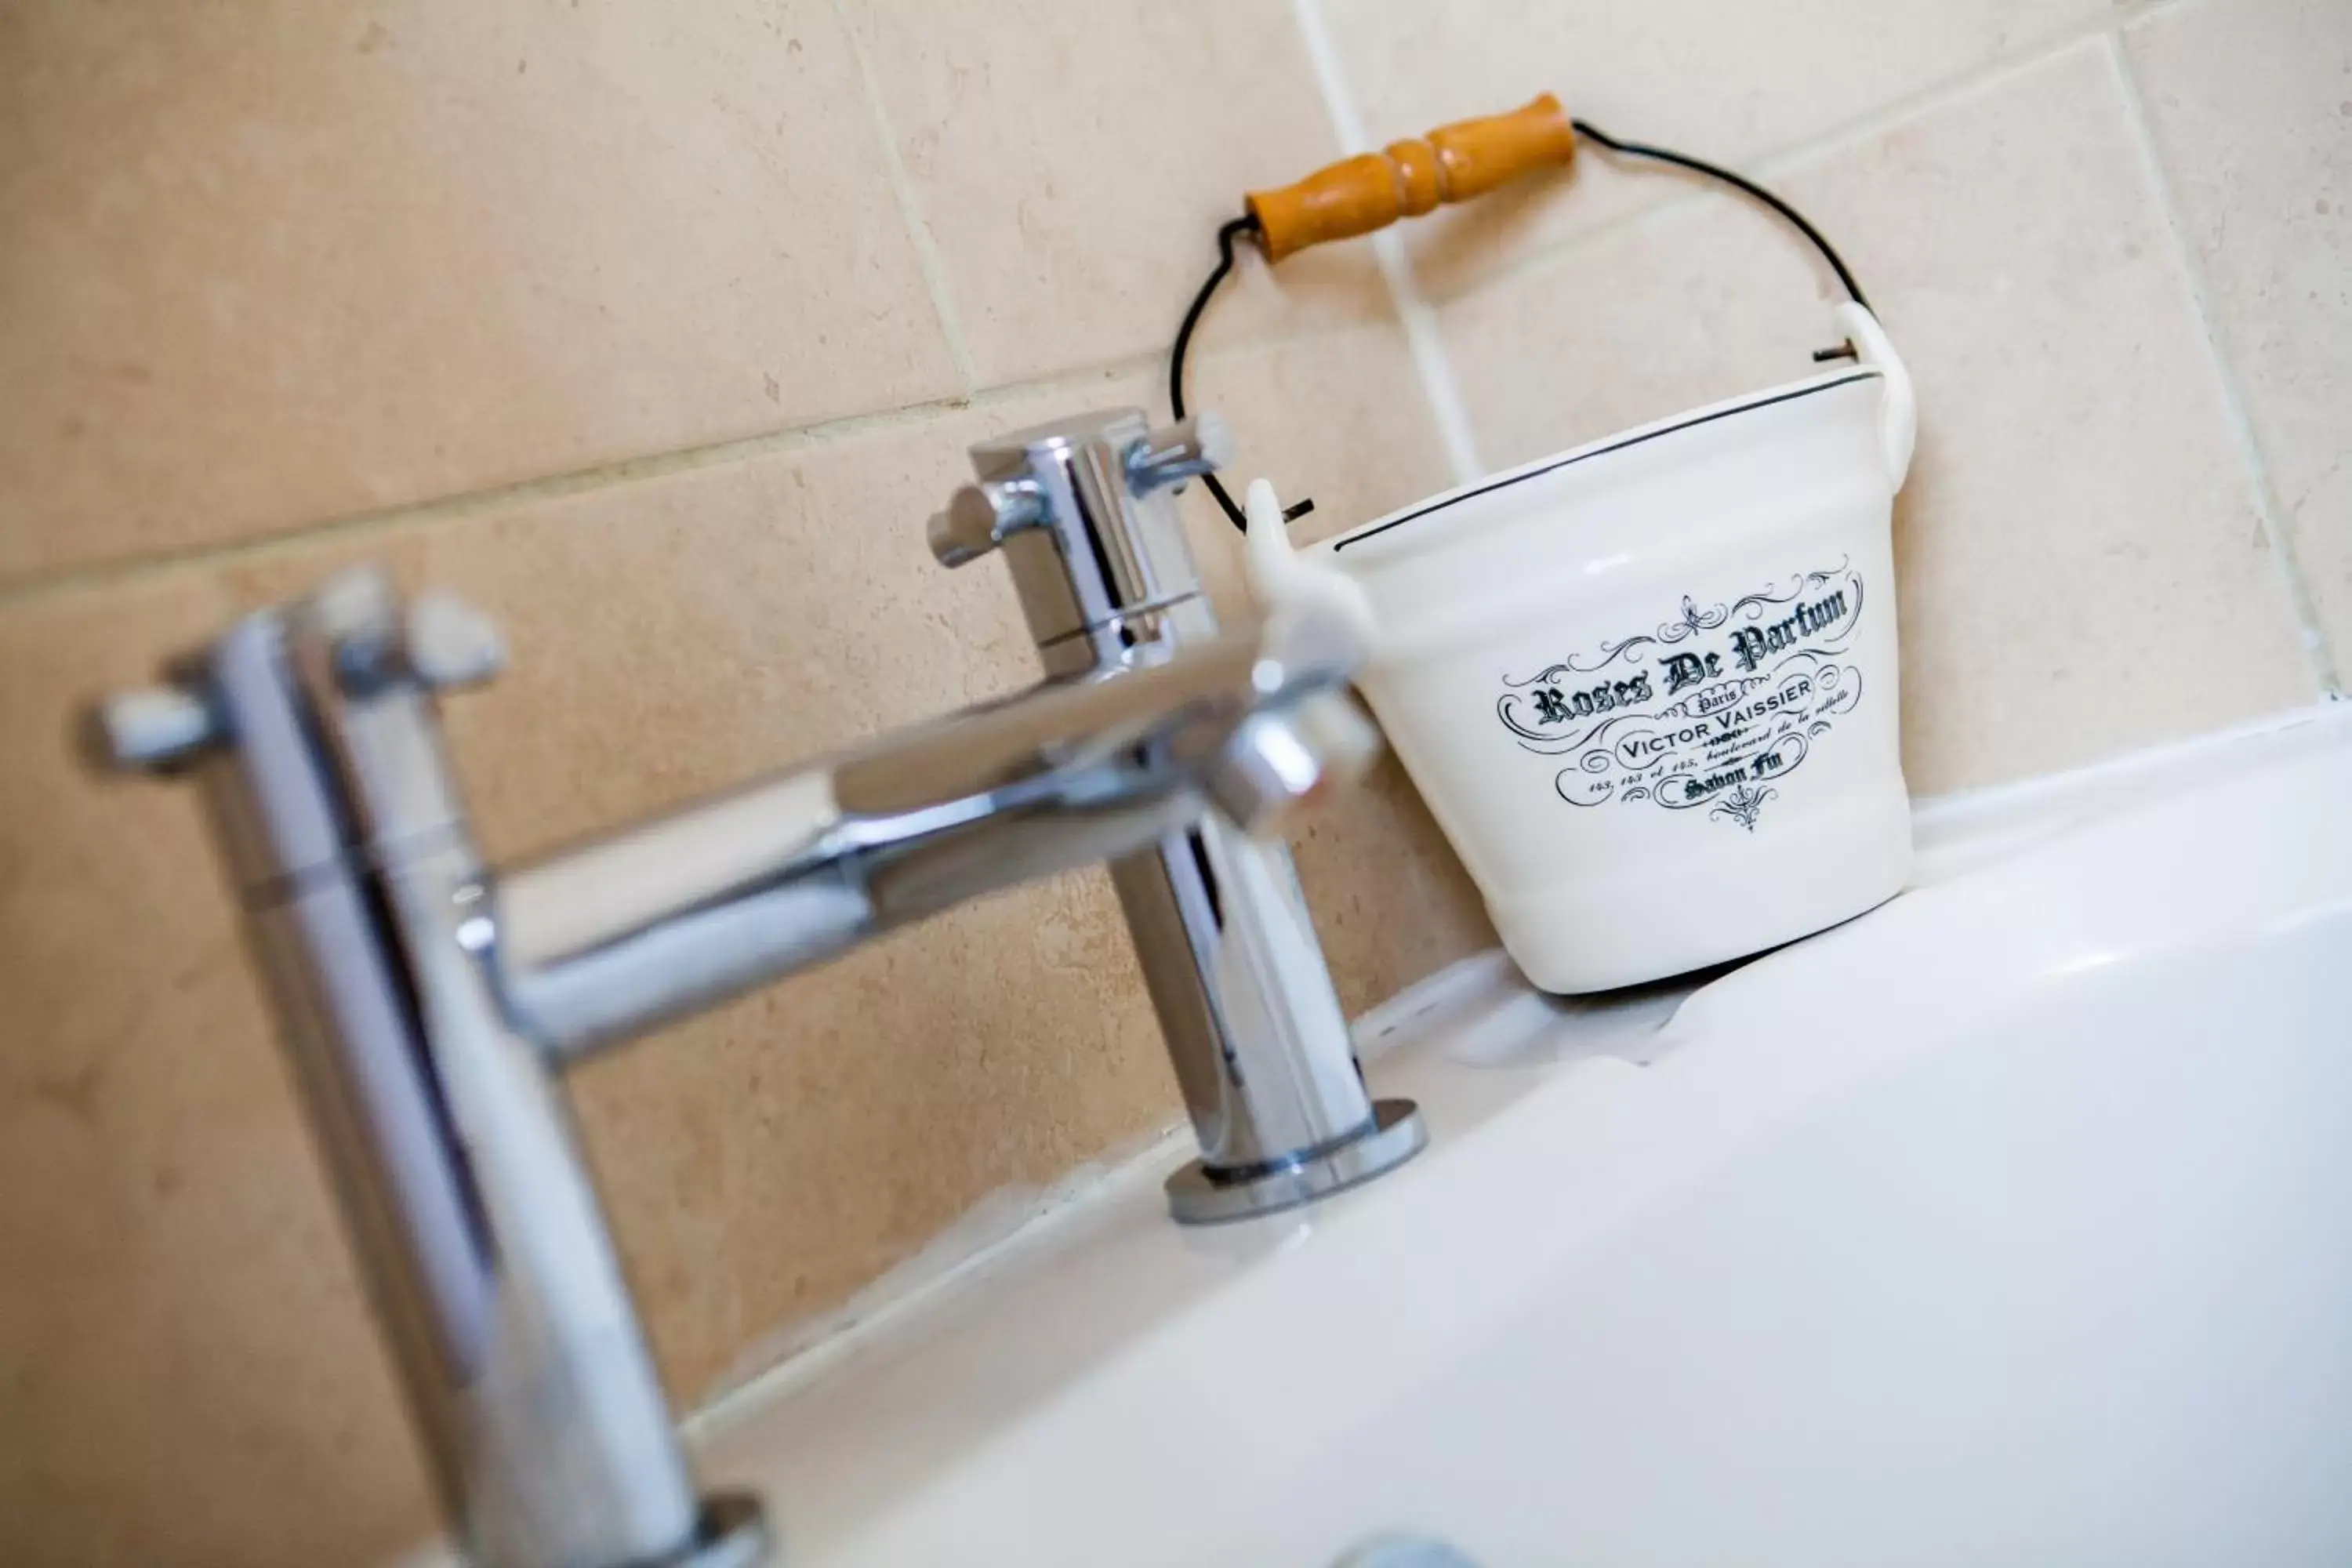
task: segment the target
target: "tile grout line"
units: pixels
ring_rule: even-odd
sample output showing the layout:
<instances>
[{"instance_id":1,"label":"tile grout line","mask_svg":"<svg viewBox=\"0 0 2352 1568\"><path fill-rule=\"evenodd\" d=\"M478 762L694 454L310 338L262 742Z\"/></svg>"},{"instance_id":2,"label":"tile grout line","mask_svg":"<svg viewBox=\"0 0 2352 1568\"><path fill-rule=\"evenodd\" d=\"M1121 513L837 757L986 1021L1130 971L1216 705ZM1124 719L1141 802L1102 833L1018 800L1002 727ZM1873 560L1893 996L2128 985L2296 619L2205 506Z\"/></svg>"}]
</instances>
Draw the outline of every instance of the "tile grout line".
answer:
<instances>
[{"instance_id":1,"label":"tile grout line","mask_svg":"<svg viewBox=\"0 0 2352 1568\"><path fill-rule=\"evenodd\" d=\"M2063 52L2106 37L2116 24L2104 18L2055 32L2013 49L1999 53L1955 75L1936 80L1814 133L1761 152L1736 157L1726 165L1766 184L1820 157L1899 127L1923 114L1965 100L2011 76L2040 65ZM1729 195L1711 186L1696 186L1685 194L1642 205L1507 261L1445 300L1450 303L1507 280L1536 273L1602 239L1639 229Z\"/></svg>"},{"instance_id":2,"label":"tile grout line","mask_svg":"<svg viewBox=\"0 0 2352 1568\"><path fill-rule=\"evenodd\" d=\"M1487 472L1477 450L1472 422L1446 352L1434 311L1422 294L1399 235L1391 228L1372 236L1371 244L1456 483L1469 483ZM1318 0L1292 0L1292 13L1313 68L1328 119L1344 150L1354 153L1371 149L1327 28Z\"/></svg>"},{"instance_id":3,"label":"tile grout line","mask_svg":"<svg viewBox=\"0 0 2352 1568\"><path fill-rule=\"evenodd\" d=\"M841 0L830 0L832 9L851 54L859 79L871 126L880 143L890 187L957 375L967 394L980 390L980 382L950 289L944 260L928 224L918 193L904 161L882 100L879 85L865 49Z\"/></svg>"},{"instance_id":4,"label":"tile grout line","mask_svg":"<svg viewBox=\"0 0 2352 1568\"><path fill-rule=\"evenodd\" d=\"M1165 350L1154 349L976 391L737 437L344 514L242 537L67 568L0 584L0 615L53 597L132 585L181 570L268 559L336 540L390 536L410 528L482 516L508 509L792 453L821 450L834 444L1068 389L1074 394L1103 380L1150 369L1164 362ZM1203 349L1203 364L1230 363L1368 328L1343 323Z\"/></svg>"},{"instance_id":5,"label":"tile grout line","mask_svg":"<svg viewBox=\"0 0 2352 1568\"><path fill-rule=\"evenodd\" d=\"M1927 838L1967 830L1962 825L2014 816L2056 796L2075 796L2098 812L2113 811L2119 782L2130 778L2210 774L2209 763L2257 752L2273 753L2307 745L2352 745L2352 704L2324 700L2259 714L2214 728L2146 743L2042 772L1914 797L1915 834L1926 847Z\"/></svg>"},{"instance_id":6,"label":"tile grout line","mask_svg":"<svg viewBox=\"0 0 2352 1568\"><path fill-rule=\"evenodd\" d=\"M477 517L509 509L768 457L823 448L834 443L995 404L1045 384L1027 384L857 414L785 429L628 458L413 502L404 502L237 539L74 568L0 587L0 613L47 597L134 584L185 568L267 559L335 540L379 537L415 527ZM1098 366L1063 379L1081 380L1129 368L1127 364Z\"/></svg>"},{"instance_id":7,"label":"tile grout line","mask_svg":"<svg viewBox=\"0 0 2352 1568\"><path fill-rule=\"evenodd\" d=\"M2105 35L2105 53L2123 98L2132 136L2171 247L2174 264L2184 282L2223 405L2224 416L2252 489L2257 517L2294 615L2310 672L2324 697L2341 698L2342 683L2295 551L2266 458L2259 443L2207 279L2156 137L2153 119L2130 65L2119 22Z\"/></svg>"}]
</instances>

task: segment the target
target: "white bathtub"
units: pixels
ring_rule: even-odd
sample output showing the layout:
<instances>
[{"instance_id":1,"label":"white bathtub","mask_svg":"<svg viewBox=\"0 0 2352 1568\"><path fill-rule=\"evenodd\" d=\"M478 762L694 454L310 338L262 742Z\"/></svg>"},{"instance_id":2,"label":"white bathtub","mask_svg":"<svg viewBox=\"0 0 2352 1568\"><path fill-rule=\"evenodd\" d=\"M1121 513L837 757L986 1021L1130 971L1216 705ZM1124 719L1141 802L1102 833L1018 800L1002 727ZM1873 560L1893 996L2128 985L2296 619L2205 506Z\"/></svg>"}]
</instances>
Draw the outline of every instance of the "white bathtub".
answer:
<instances>
[{"instance_id":1,"label":"white bathtub","mask_svg":"<svg viewBox=\"0 0 2352 1568\"><path fill-rule=\"evenodd\" d=\"M960 1278L828 1344L724 1407L701 1433L705 1471L764 1490L793 1564L1259 1564L1321 1568L1384 1529L1439 1536L1481 1564L2311 1563L2352 1562L2352 731L2340 710L2231 754L2254 760L2208 786L2109 811L2156 786L2128 769L2025 805L1953 815L1969 832L1927 835L1929 868L1991 859L1697 988L1571 1008L1524 992L1492 963L1427 989L1371 1071L1376 1089L1421 1100L1436 1142L1406 1170L1306 1215L1190 1233L1164 1220L1158 1181L1182 1151L1116 1174Z\"/></svg>"}]
</instances>

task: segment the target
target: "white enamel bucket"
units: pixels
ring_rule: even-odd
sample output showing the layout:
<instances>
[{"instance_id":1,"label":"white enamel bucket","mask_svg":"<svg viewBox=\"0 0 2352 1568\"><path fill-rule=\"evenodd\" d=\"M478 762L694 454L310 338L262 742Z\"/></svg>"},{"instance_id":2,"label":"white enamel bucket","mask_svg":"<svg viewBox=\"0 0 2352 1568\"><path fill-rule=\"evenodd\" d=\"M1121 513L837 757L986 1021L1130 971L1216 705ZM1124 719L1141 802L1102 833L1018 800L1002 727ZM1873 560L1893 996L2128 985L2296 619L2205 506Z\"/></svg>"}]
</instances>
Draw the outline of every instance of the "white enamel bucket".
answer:
<instances>
[{"instance_id":1,"label":"white enamel bucket","mask_svg":"<svg viewBox=\"0 0 2352 1568\"><path fill-rule=\"evenodd\" d=\"M1899 891L1911 864L1910 815L1899 752L1898 668L1890 510L1911 458L1916 413L1909 377L1874 316L1851 303L1838 309L1856 361L1805 380L1655 423L1480 480L1293 553L1270 487L1253 486L1248 554L1253 592L1267 605L1301 595L1346 604L1365 624L1374 652L1358 684L1475 880L1508 951L1532 982L1551 992L1585 993L1668 976L1764 950L1848 919Z\"/></svg>"}]
</instances>

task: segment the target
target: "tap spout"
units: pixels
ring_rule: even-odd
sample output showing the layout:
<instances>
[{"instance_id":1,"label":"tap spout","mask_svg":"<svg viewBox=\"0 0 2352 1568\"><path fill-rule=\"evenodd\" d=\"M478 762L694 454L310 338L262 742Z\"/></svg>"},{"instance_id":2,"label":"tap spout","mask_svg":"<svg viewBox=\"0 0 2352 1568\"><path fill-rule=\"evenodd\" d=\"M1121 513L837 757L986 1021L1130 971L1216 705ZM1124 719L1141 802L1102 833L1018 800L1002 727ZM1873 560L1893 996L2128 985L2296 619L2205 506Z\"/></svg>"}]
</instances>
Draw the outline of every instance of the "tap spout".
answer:
<instances>
[{"instance_id":1,"label":"tap spout","mask_svg":"<svg viewBox=\"0 0 2352 1568\"><path fill-rule=\"evenodd\" d=\"M1311 610L1285 614L1118 679L1060 679L908 730L495 877L489 957L515 1023L554 1058L567 1060L835 956L883 932L992 890L1144 848L1213 809L1247 832L1268 832L1301 805L1359 775L1378 752L1378 735L1343 689L1365 652L1360 634L1340 618Z\"/></svg>"}]
</instances>

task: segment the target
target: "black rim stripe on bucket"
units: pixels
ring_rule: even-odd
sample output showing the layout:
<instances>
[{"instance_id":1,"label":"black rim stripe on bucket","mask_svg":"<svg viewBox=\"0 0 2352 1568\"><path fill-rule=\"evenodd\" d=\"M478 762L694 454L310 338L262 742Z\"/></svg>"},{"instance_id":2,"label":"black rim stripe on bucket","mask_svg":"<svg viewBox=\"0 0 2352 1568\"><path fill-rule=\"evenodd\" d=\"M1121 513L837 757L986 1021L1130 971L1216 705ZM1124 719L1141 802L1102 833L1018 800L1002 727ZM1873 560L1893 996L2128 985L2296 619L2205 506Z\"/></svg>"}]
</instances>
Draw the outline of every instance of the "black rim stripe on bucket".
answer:
<instances>
[{"instance_id":1,"label":"black rim stripe on bucket","mask_svg":"<svg viewBox=\"0 0 2352 1568\"><path fill-rule=\"evenodd\" d=\"M1860 381L1880 377L1881 373L1874 368L1853 372L1832 381L1773 395L1695 416L1666 426L1632 436L1610 445L1574 454L1549 464L1455 494L1337 541L1332 546L1334 552L1402 525L1529 479L1544 477L1566 467L1636 446L1732 416L1820 394Z\"/></svg>"}]
</instances>

